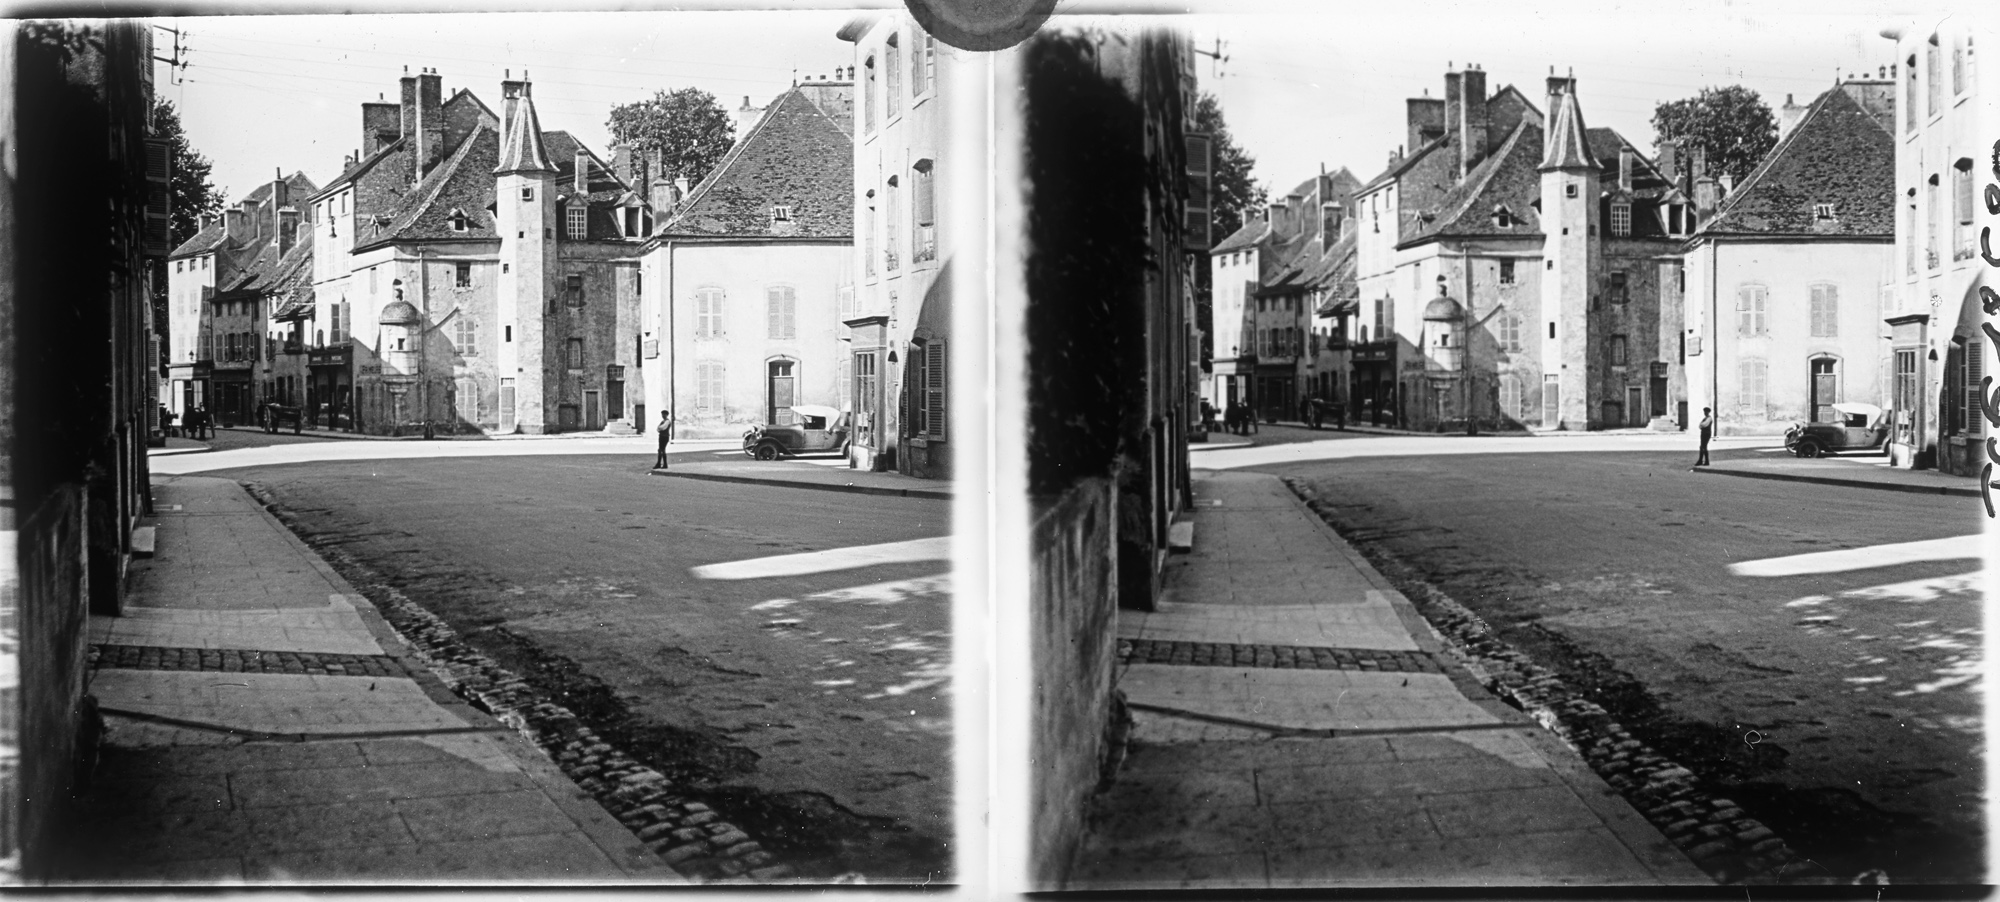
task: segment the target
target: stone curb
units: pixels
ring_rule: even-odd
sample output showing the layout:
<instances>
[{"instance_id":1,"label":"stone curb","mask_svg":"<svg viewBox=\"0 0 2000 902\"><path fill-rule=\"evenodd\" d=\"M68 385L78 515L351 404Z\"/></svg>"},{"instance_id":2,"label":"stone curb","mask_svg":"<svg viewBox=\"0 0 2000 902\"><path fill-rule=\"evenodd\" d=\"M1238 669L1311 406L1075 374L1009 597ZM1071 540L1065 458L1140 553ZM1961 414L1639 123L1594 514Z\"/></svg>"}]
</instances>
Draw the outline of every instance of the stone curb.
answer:
<instances>
[{"instance_id":1,"label":"stone curb","mask_svg":"<svg viewBox=\"0 0 2000 902\"><path fill-rule=\"evenodd\" d=\"M521 678L467 645L452 627L396 589L375 581L385 598L383 613L424 664L456 695L510 727L545 753L562 773L591 796L677 874L695 881L777 881L794 876L794 871L745 832L723 820L705 804L683 798L667 777L604 742L569 709L546 700ZM292 535L289 520L267 491L258 485L251 493ZM373 575L371 570L338 548L313 549L316 555L338 558L352 570Z\"/></svg>"},{"instance_id":2,"label":"stone curb","mask_svg":"<svg viewBox=\"0 0 2000 902\"><path fill-rule=\"evenodd\" d=\"M1710 475L1722 475L1762 480L1803 482L1853 488L1861 488L1908 493L1942 495L1979 498L1980 493L1977 487L1911 485L1864 480L1782 473L1708 468L1696 468L1695 472Z\"/></svg>"},{"instance_id":3,"label":"stone curb","mask_svg":"<svg viewBox=\"0 0 2000 902\"><path fill-rule=\"evenodd\" d=\"M849 484L836 484L797 480L686 472L669 468L663 469L656 468L650 471L650 475L732 483L753 484L886 496L951 500L954 496L951 491L927 489L899 489Z\"/></svg>"},{"instance_id":4,"label":"stone curb","mask_svg":"<svg viewBox=\"0 0 2000 902\"><path fill-rule=\"evenodd\" d=\"M1723 884L1838 884L1846 881L1799 873L1817 866L1793 851L1774 831L1744 813L1733 801L1707 794L1692 771L1657 753L1631 735L1603 709L1567 685L1555 672L1538 664L1499 638L1483 619L1414 573L1387 551L1371 550L1422 593L1437 614L1427 616L1441 635L1448 637L1462 656L1461 662L1495 695L1523 711L1581 755L1587 764L1701 869ZM1323 501L1301 480L1286 478L1286 483L1324 523L1328 520Z\"/></svg>"}]
</instances>

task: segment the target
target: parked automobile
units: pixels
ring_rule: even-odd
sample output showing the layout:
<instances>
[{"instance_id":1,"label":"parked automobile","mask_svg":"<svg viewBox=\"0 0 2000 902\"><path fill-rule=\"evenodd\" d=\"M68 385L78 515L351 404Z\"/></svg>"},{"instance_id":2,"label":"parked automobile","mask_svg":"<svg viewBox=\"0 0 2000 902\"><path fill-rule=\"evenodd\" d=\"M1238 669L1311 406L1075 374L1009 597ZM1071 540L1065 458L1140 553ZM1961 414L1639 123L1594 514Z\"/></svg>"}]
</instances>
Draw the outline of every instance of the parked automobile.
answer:
<instances>
[{"instance_id":1,"label":"parked automobile","mask_svg":"<svg viewBox=\"0 0 2000 902\"><path fill-rule=\"evenodd\" d=\"M787 424L766 424L753 427L743 435L743 449L747 455L759 460L774 460L786 456L817 453L846 453L850 430L848 414L831 407L819 405L795 405L789 408L794 422Z\"/></svg>"},{"instance_id":2,"label":"parked automobile","mask_svg":"<svg viewBox=\"0 0 2000 902\"><path fill-rule=\"evenodd\" d=\"M1813 458L1846 451L1875 451L1886 454L1888 429L1884 411L1876 405L1861 403L1839 403L1832 406L1840 420L1832 423L1795 423L1785 434L1784 447L1800 458Z\"/></svg>"},{"instance_id":3,"label":"parked automobile","mask_svg":"<svg viewBox=\"0 0 2000 902\"><path fill-rule=\"evenodd\" d=\"M276 433L283 424L289 422L295 434L299 434L302 430L303 412L300 407L267 402L261 408L259 418L263 427L267 433Z\"/></svg>"}]
</instances>

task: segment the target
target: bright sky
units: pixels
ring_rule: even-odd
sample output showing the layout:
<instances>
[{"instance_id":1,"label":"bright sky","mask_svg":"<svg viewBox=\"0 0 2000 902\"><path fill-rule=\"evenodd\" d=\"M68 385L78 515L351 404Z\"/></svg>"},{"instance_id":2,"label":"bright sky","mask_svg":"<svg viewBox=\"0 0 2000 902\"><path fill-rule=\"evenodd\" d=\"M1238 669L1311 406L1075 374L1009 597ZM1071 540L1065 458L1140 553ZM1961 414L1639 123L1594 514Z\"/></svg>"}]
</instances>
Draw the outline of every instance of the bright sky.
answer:
<instances>
[{"instance_id":1,"label":"bright sky","mask_svg":"<svg viewBox=\"0 0 2000 902\"><path fill-rule=\"evenodd\" d=\"M342 159L361 145L361 104L382 98L395 103L405 65L412 75L427 66L441 73L445 97L466 87L497 112L504 70L528 71L543 128L570 131L599 153L608 155L610 107L650 97L657 90L694 86L710 92L731 112L744 102L762 106L798 79L823 76L851 63L853 46L834 35L853 15L839 10L783 13L534 13L186 18L154 20L154 24L181 29L186 67L175 85L165 65L156 65L156 91L177 105L194 147L214 162L213 181L231 204L282 170L301 170L322 186L340 174ZM169 57L174 36L156 31L156 54Z\"/></svg>"},{"instance_id":2,"label":"bright sky","mask_svg":"<svg viewBox=\"0 0 2000 902\"><path fill-rule=\"evenodd\" d=\"M1184 6L1195 14L1160 17L1187 30L1205 51L1222 42L1223 61L1202 57L1199 68L1203 89L1218 94L1235 137L1257 160L1258 181L1288 188L1320 170L1347 166L1363 181L1380 172L1404 136L1405 97L1442 94L1445 69L1480 63L1492 90L1515 83L1539 105L1550 65L1576 74L1587 124L1612 127L1651 150L1650 112L1658 102L1692 96L1702 87L1744 83L1777 109L1789 94L1804 105L1844 74L1889 64L1891 44L1878 33L1893 22L1938 22L1953 0L1550 0L1497 4L1453 0L1332 6L1303 0L1197 1ZM193 18L157 20L186 31L182 85L161 67L157 90L177 103L196 148L216 162L214 179L232 202L282 169L303 169L321 185L338 174L342 157L360 145L359 103L396 95L403 69L438 68L447 94L467 86L494 107L503 70L530 71L544 128L570 130L602 154L610 141L604 125L611 106L688 85L708 90L733 111L747 95L759 107L799 78L851 64L850 45L834 36L851 12L819 9L784 12L576 12ZM1136 12L1135 0L1063 0L1062 13ZM162 33L158 45L165 56L173 38ZM359 0L376 8L398 0Z\"/></svg>"},{"instance_id":3,"label":"bright sky","mask_svg":"<svg viewBox=\"0 0 2000 902\"><path fill-rule=\"evenodd\" d=\"M1541 109L1550 65L1575 75L1587 125L1615 128L1649 154L1653 150L1652 112L1657 103L1693 96L1703 87L1742 84L1758 92L1776 113L1789 93L1802 106L1832 85L1837 73L1874 72L1891 62L1893 43L1878 34L1885 25L1917 19L1935 23L1941 14L1918 15L1905 0L1786 0L1778 3L1669 0L1478 4L1425 0L1340 6L1338 13L1265 12L1185 17L1184 22L1201 48L1212 51L1219 37L1226 61L1200 60L1202 88L1217 94L1235 139L1257 160L1256 180L1286 190L1318 172L1323 162L1330 172L1347 165L1363 182L1380 173L1405 135L1405 98L1443 95L1445 71L1475 63L1486 71L1489 92L1513 83Z\"/></svg>"}]
</instances>

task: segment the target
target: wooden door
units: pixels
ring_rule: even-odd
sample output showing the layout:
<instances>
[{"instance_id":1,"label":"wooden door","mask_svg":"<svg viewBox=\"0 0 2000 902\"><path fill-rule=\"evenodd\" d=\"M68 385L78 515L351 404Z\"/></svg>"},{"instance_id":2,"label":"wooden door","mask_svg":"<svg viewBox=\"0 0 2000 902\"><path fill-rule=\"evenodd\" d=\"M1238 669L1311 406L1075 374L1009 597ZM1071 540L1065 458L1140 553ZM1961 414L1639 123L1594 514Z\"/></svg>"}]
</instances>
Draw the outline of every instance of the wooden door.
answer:
<instances>
[{"instance_id":1,"label":"wooden door","mask_svg":"<svg viewBox=\"0 0 2000 902\"><path fill-rule=\"evenodd\" d=\"M1544 428L1553 428L1560 423L1560 391L1558 377L1548 376L1544 381L1543 396L1542 424Z\"/></svg>"},{"instance_id":2,"label":"wooden door","mask_svg":"<svg viewBox=\"0 0 2000 902\"><path fill-rule=\"evenodd\" d=\"M1838 418L1831 405L1838 401L1837 384L1836 361L1829 359L1816 359L1811 361L1811 409L1814 422L1828 423L1837 422Z\"/></svg>"},{"instance_id":3,"label":"wooden door","mask_svg":"<svg viewBox=\"0 0 2000 902\"><path fill-rule=\"evenodd\" d=\"M1627 417L1627 425L1635 427L1640 427L1646 425L1647 420L1644 406L1643 391L1640 387L1628 386L1626 407Z\"/></svg>"},{"instance_id":4,"label":"wooden door","mask_svg":"<svg viewBox=\"0 0 2000 902\"><path fill-rule=\"evenodd\" d=\"M768 368L767 409L767 424L788 425L793 423L792 405L796 403L796 380L793 361L772 361Z\"/></svg>"},{"instance_id":5,"label":"wooden door","mask_svg":"<svg viewBox=\"0 0 2000 902\"><path fill-rule=\"evenodd\" d=\"M498 431L503 434L513 433L517 429L516 390L514 378L502 378L499 391L500 395L499 427Z\"/></svg>"},{"instance_id":6,"label":"wooden door","mask_svg":"<svg viewBox=\"0 0 2000 902\"><path fill-rule=\"evenodd\" d=\"M601 429L603 425L600 406L601 396L600 392L595 390L585 390L584 395L584 416L583 427L587 430L596 430Z\"/></svg>"}]
</instances>

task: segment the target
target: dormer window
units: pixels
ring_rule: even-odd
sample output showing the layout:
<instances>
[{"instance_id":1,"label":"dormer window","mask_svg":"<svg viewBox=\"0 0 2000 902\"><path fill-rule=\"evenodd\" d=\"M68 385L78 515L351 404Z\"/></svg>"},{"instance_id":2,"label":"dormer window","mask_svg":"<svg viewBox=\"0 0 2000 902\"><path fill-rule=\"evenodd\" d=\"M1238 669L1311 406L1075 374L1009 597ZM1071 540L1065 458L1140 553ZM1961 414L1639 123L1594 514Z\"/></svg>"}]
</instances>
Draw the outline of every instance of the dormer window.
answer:
<instances>
[{"instance_id":1,"label":"dormer window","mask_svg":"<svg viewBox=\"0 0 2000 902\"><path fill-rule=\"evenodd\" d=\"M1632 209L1630 203L1616 203L1611 205L1611 230L1613 235L1617 237L1625 237L1631 234L1631 218Z\"/></svg>"},{"instance_id":2,"label":"dormer window","mask_svg":"<svg viewBox=\"0 0 2000 902\"><path fill-rule=\"evenodd\" d=\"M640 209L636 206L629 206L624 209L624 220L625 236L629 238L634 237L643 237L640 231Z\"/></svg>"},{"instance_id":3,"label":"dormer window","mask_svg":"<svg viewBox=\"0 0 2000 902\"><path fill-rule=\"evenodd\" d=\"M1817 220L1830 220L1834 219L1834 205L1830 203L1816 203L1814 206L1814 218Z\"/></svg>"},{"instance_id":4,"label":"dormer window","mask_svg":"<svg viewBox=\"0 0 2000 902\"><path fill-rule=\"evenodd\" d=\"M450 221L451 227L454 232L466 232L469 228L469 220L466 214L461 210L454 209L450 216Z\"/></svg>"},{"instance_id":5,"label":"dormer window","mask_svg":"<svg viewBox=\"0 0 2000 902\"><path fill-rule=\"evenodd\" d=\"M572 240L581 240L587 237L587 204L580 199L573 199L565 206L566 220L566 236Z\"/></svg>"},{"instance_id":6,"label":"dormer window","mask_svg":"<svg viewBox=\"0 0 2000 902\"><path fill-rule=\"evenodd\" d=\"M774 222L787 222L793 220L793 214L792 207L788 205L774 205L771 209L771 220Z\"/></svg>"},{"instance_id":7,"label":"dormer window","mask_svg":"<svg viewBox=\"0 0 2000 902\"><path fill-rule=\"evenodd\" d=\"M1513 227L1516 223L1516 219L1508 208L1502 206L1495 208L1492 214L1492 220L1495 227L1504 229Z\"/></svg>"}]
</instances>

